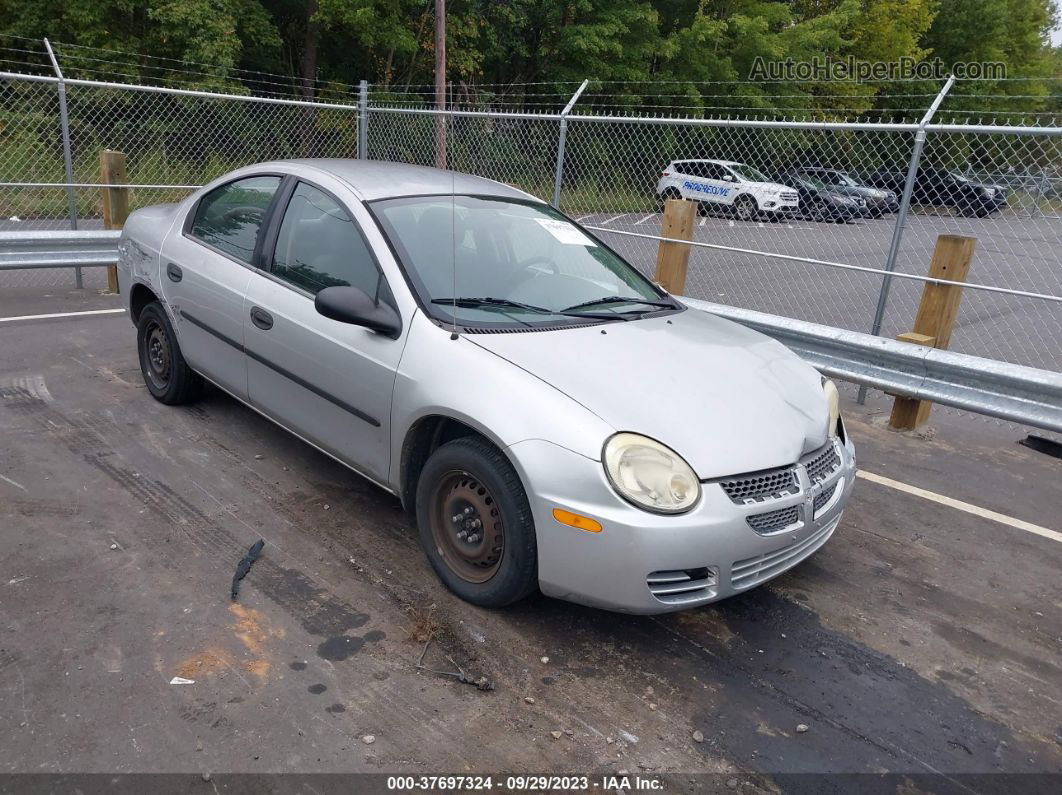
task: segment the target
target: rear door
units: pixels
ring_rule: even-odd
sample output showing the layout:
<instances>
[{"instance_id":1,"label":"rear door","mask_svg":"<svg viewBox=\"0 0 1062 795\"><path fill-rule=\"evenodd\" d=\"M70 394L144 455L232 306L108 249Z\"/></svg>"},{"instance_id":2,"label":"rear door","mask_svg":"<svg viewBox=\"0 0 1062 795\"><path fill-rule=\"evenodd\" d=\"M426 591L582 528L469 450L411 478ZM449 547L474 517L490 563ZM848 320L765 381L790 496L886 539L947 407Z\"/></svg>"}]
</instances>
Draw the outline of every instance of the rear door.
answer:
<instances>
[{"instance_id":1,"label":"rear door","mask_svg":"<svg viewBox=\"0 0 1062 795\"><path fill-rule=\"evenodd\" d=\"M314 297L322 288L346 284L393 304L392 295L358 223L370 220L363 206L338 199L342 186L328 184L336 192L293 178L283 191L263 249L262 268L249 283L243 315L250 403L304 438L376 480L385 482L388 474L390 409L394 383L405 334L396 339L321 316L314 308Z\"/></svg>"},{"instance_id":2,"label":"rear door","mask_svg":"<svg viewBox=\"0 0 1062 795\"><path fill-rule=\"evenodd\" d=\"M279 175L258 175L235 180L206 193L191 210L182 226L175 226L163 246L161 263L163 292L176 325L182 352L191 367L240 399L247 398L246 366L243 351L243 315L244 295L252 274L251 264L265 217L281 183Z\"/></svg>"}]
</instances>

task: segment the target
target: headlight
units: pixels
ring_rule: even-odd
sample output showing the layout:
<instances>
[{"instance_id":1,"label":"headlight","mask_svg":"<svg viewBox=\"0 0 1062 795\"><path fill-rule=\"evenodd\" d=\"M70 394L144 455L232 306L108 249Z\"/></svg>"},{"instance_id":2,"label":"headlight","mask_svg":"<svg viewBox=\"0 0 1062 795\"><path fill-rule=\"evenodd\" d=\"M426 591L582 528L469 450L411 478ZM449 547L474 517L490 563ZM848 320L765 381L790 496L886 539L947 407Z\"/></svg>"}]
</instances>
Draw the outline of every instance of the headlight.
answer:
<instances>
[{"instance_id":1,"label":"headlight","mask_svg":"<svg viewBox=\"0 0 1062 795\"><path fill-rule=\"evenodd\" d=\"M603 455L605 470L614 489L624 498L642 508L658 513L679 513L687 511L698 501L701 487L693 470L678 454L655 440L634 433L617 433L606 442Z\"/></svg>"},{"instance_id":2,"label":"headlight","mask_svg":"<svg viewBox=\"0 0 1062 795\"><path fill-rule=\"evenodd\" d=\"M840 416L839 401L839 394L835 384L829 379L823 378L822 385L827 400L828 408L828 436L832 438L838 436L839 432L839 420Z\"/></svg>"}]
</instances>

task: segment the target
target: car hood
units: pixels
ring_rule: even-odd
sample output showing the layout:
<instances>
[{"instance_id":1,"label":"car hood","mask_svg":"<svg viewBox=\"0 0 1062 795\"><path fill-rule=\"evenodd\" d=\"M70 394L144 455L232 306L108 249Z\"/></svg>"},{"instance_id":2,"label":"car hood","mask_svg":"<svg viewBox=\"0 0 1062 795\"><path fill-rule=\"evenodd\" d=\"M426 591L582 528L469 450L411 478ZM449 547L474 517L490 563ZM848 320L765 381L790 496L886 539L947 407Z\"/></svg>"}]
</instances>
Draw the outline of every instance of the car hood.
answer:
<instances>
[{"instance_id":1,"label":"car hood","mask_svg":"<svg viewBox=\"0 0 1062 795\"><path fill-rule=\"evenodd\" d=\"M796 190L794 187L776 182L760 182L758 183L746 183L754 185L759 188L769 190L790 192Z\"/></svg>"},{"instance_id":2,"label":"car hood","mask_svg":"<svg viewBox=\"0 0 1062 795\"><path fill-rule=\"evenodd\" d=\"M847 195L877 200L885 200L890 192L884 190L865 186L834 186L830 190Z\"/></svg>"},{"instance_id":3,"label":"car hood","mask_svg":"<svg viewBox=\"0 0 1062 795\"><path fill-rule=\"evenodd\" d=\"M697 309L687 311L634 321L550 331L468 335L469 340L563 392L617 430L640 433L664 443L683 456L702 480L789 464L826 442L827 409L819 373L782 345L761 334Z\"/></svg>"}]
</instances>

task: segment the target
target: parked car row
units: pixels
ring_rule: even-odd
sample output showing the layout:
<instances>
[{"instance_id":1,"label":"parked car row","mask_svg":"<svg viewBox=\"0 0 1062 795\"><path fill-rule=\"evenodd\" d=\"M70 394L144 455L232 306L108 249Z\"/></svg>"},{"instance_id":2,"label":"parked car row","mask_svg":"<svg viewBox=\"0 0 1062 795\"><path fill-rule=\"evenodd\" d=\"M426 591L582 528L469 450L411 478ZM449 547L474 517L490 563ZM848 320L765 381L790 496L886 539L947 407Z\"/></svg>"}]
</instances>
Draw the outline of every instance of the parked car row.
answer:
<instances>
[{"instance_id":1,"label":"parked car row","mask_svg":"<svg viewBox=\"0 0 1062 795\"><path fill-rule=\"evenodd\" d=\"M907 172L879 171L860 179L840 170L816 166L795 167L768 175L750 165L734 161L695 159L671 161L661 174L656 191L660 204L669 199L681 198L698 202L703 212L723 211L745 221L760 218L802 217L813 220L845 222L861 218L879 218L898 209ZM984 217L1007 206L1006 190L1003 186L983 184L947 170L924 168L917 173L912 195L914 204L953 208L958 214Z\"/></svg>"}]
</instances>

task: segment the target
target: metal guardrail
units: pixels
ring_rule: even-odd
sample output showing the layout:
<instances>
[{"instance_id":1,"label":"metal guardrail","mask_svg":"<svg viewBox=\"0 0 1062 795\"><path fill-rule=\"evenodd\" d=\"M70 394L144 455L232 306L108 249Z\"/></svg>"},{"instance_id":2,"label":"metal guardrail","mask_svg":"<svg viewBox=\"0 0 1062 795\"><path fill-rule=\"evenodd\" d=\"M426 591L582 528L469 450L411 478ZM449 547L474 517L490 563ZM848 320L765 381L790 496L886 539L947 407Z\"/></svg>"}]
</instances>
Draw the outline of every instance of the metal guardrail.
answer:
<instances>
[{"instance_id":1,"label":"metal guardrail","mask_svg":"<svg viewBox=\"0 0 1062 795\"><path fill-rule=\"evenodd\" d=\"M886 338L684 297L687 305L733 321L779 340L826 375L895 394L925 400L1062 434L1062 374L901 342ZM107 266L116 263L120 231L91 231L0 232L0 270L46 268Z\"/></svg>"},{"instance_id":2,"label":"metal guardrail","mask_svg":"<svg viewBox=\"0 0 1062 795\"><path fill-rule=\"evenodd\" d=\"M736 322L772 337L784 344L826 375L898 395L920 399L1055 432L1062 432L1062 374L898 341L859 332L855 332L684 297L683 301L690 306Z\"/></svg>"},{"instance_id":3,"label":"metal guardrail","mask_svg":"<svg viewBox=\"0 0 1062 795\"><path fill-rule=\"evenodd\" d=\"M66 231L0 232L0 271L7 270L96 267L114 265L117 261L117 249L121 231L117 230L79 231Z\"/></svg>"}]
</instances>

